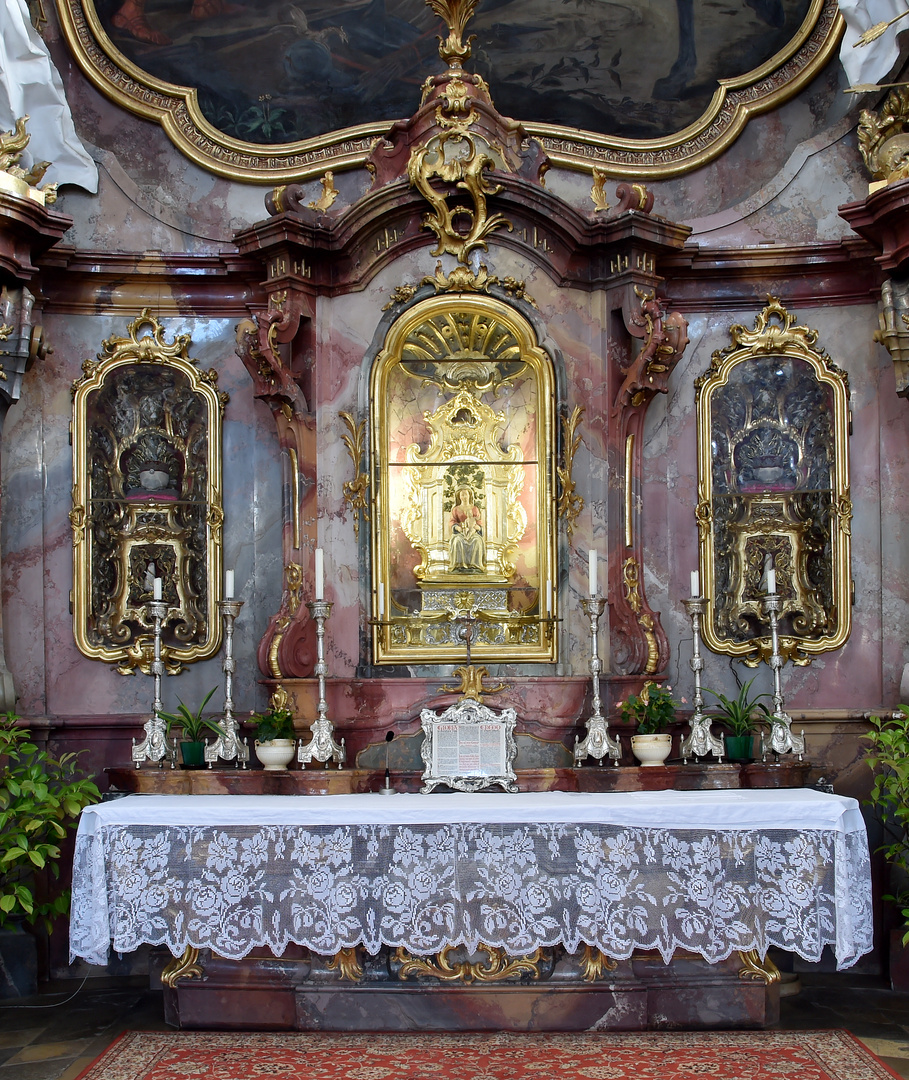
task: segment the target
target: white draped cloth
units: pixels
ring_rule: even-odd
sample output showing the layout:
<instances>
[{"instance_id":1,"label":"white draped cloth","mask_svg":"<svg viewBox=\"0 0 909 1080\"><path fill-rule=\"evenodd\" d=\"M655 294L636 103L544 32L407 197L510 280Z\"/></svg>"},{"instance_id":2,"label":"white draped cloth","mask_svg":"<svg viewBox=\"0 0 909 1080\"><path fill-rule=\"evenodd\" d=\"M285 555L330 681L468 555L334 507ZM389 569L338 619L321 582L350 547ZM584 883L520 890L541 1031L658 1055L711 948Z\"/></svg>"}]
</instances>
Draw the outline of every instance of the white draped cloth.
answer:
<instances>
[{"instance_id":1,"label":"white draped cloth","mask_svg":"<svg viewBox=\"0 0 909 1080\"><path fill-rule=\"evenodd\" d=\"M52 162L42 182L78 185L93 193L98 190L98 170L94 161L86 151L76 132L61 78L49 55L47 48L30 21L26 0L0 0L0 131L12 131L18 118L30 116L27 129L32 138L19 163L24 169L39 161Z\"/></svg>"},{"instance_id":2,"label":"white draped cloth","mask_svg":"<svg viewBox=\"0 0 909 1080\"><path fill-rule=\"evenodd\" d=\"M875 84L885 80L898 59L900 51L898 37L903 31L909 31L909 14L905 15L886 30L883 35L866 45L857 47L856 43L863 33L879 23L888 22L897 16L907 12L907 0L838 0L839 7L846 23L846 28L840 50L840 59L851 85Z\"/></svg>"},{"instance_id":3,"label":"white draped cloth","mask_svg":"<svg viewBox=\"0 0 909 1080\"><path fill-rule=\"evenodd\" d=\"M123 954L144 943L163 944L178 956L190 945L237 959L261 945L280 955L291 941L326 956L359 944L372 954L385 945L427 956L449 945L491 944L519 957L539 947L592 945L613 958L628 958L636 948L659 950L667 962L677 948L694 951L714 963L737 951L780 946L815 962L830 943L840 967L848 967L871 948L872 921L869 858L864 823L855 800L806 790L586 794L562 793L305 796L131 796L84 810L77 835L70 930L71 955L103 965L111 947Z\"/></svg>"}]
</instances>

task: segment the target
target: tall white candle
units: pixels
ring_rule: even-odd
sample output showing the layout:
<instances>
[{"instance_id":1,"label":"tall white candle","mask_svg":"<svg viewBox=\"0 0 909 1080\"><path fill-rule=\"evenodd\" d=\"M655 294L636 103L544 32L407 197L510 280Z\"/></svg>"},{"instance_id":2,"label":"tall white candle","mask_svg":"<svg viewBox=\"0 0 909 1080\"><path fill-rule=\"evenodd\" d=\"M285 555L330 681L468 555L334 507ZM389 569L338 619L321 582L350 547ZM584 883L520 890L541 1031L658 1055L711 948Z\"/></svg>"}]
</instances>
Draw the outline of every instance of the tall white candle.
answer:
<instances>
[{"instance_id":1,"label":"tall white candle","mask_svg":"<svg viewBox=\"0 0 909 1080\"><path fill-rule=\"evenodd\" d=\"M380 581L377 585L377 614L380 621L384 615L384 595L382 582Z\"/></svg>"},{"instance_id":2,"label":"tall white candle","mask_svg":"<svg viewBox=\"0 0 909 1080\"><path fill-rule=\"evenodd\" d=\"M691 597L700 597L700 592L699 571L692 571L690 577Z\"/></svg>"},{"instance_id":3,"label":"tall white candle","mask_svg":"<svg viewBox=\"0 0 909 1080\"><path fill-rule=\"evenodd\" d=\"M551 580L547 580L547 602L546 613L551 614L553 610L552 599L553 601L553 584Z\"/></svg>"},{"instance_id":4,"label":"tall white candle","mask_svg":"<svg viewBox=\"0 0 909 1080\"><path fill-rule=\"evenodd\" d=\"M317 548L315 551L315 568L314 572L315 580L315 600L324 600L324 556L323 549Z\"/></svg>"},{"instance_id":5,"label":"tall white candle","mask_svg":"<svg viewBox=\"0 0 909 1080\"><path fill-rule=\"evenodd\" d=\"M775 569L772 565L768 570L766 579L767 585L767 591L770 595L776 593L776 578Z\"/></svg>"},{"instance_id":6,"label":"tall white candle","mask_svg":"<svg viewBox=\"0 0 909 1080\"><path fill-rule=\"evenodd\" d=\"M159 602L162 598L162 579L159 577L155 577L153 581L153 599Z\"/></svg>"},{"instance_id":7,"label":"tall white candle","mask_svg":"<svg viewBox=\"0 0 909 1080\"><path fill-rule=\"evenodd\" d=\"M226 601L232 599L234 595L234 571L230 569L225 571L225 587L224 592Z\"/></svg>"},{"instance_id":8,"label":"tall white candle","mask_svg":"<svg viewBox=\"0 0 909 1080\"><path fill-rule=\"evenodd\" d=\"M593 597L597 595L597 589L598 585L597 578L597 552L594 550L589 550L589 595Z\"/></svg>"}]
</instances>

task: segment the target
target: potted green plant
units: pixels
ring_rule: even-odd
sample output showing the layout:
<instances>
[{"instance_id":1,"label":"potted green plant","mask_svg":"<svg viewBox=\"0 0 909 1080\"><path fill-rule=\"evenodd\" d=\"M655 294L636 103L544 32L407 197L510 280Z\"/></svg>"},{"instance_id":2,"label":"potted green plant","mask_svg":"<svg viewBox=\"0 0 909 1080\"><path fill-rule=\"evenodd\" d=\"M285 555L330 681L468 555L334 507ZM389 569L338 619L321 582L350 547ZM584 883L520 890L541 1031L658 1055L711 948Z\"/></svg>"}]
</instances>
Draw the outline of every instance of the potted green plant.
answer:
<instances>
[{"instance_id":1,"label":"potted green plant","mask_svg":"<svg viewBox=\"0 0 909 1080\"><path fill-rule=\"evenodd\" d=\"M639 694L632 694L623 702L619 703L619 713L623 721L637 723L636 732L631 741L632 751L642 766L661 765L670 754L673 736L666 730L674 722L679 704L672 696L669 684L662 686L651 680L646 682Z\"/></svg>"},{"instance_id":2,"label":"potted green plant","mask_svg":"<svg viewBox=\"0 0 909 1080\"><path fill-rule=\"evenodd\" d=\"M207 694L196 711L192 711L180 700L177 713L158 712L158 717L166 723L167 735L175 727L180 727L182 737L179 744L184 768L204 768L205 735L209 730L217 735L224 735L224 730L221 724L213 718L203 716L203 711L218 687L214 687Z\"/></svg>"},{"instance_id":3,"label":"potted green plant","mask_svg":"<svg viewBox=\"0 0 909 1080\"><path fill-rule=\"evenodd\" d=\"M873 784L866 803L875 810L884 831L885 841L878 849L887 861L889 869L889 892L882 898L896 906L900 916L900 925L892 931L890 945L890 977L893 990L909 990L909 905L909 706L900 705L897 711L885 717L871 716L871 730L864 738L870 743L871 751L865 760L875 773Z\"/></svg>"},{"instance_id":4,"label":"potted green plant","mask_svg":"<svg viewBox=\"0 0 909 1080\"><path fill-rule=\"evenodd\" d=\"M23 924L42 922L50 932L53 919L68 912L70 889L58 887L61 840L75 827L82 808L101 799L95 782L80 768L77 754L67 752L56 757L34 744L29 730L19 725L18 718L10 712L0 716L0 950L2 973L0 997L19 996L37 992L37 956L34 938L23 931Z\"/></svg>"},{"instance_id":5,"label":"potted green plant","mask_svg":"<svg viewBox=\"0 0 909 1080\"><path fill-rule=\"evenodd\" d=\"M250 713L250 720L256 729L255 748L256 754L266 771L274 771L286 768L293 758L295 746L295 733L292 712L285 708L271 707L263 713Z\"/></svg>"},{"instance_id":6,"label":"potted green plant","mask_svg":"<svg viewBox=\"0 0 909 1080\"><path fill-rule=\"evenodd\" d=\"M756 727L755 713L760 713L764 717L770 717L770 712L763 700L771 696L765 692L749 696L751 689L757 675L739 688L738 696L733 699L722 693L705 687L704 691L717 699L717 708L711 715L728 729L729 733L724 736L726 755L730 761L750 761L752 757L753 743Z\"/></svg>"}]
</instances>

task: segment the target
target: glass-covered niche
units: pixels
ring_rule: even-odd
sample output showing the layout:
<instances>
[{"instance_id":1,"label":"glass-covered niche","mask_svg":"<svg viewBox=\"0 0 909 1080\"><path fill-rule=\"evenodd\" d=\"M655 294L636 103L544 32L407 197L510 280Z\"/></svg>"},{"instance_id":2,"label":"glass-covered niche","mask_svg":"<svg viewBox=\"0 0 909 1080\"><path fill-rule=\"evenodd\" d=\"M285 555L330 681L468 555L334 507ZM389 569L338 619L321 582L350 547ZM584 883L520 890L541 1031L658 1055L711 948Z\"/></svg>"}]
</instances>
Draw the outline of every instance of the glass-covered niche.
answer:
<instances>
[{"instance_id":1,"label":"glass-covered niche","mask_svg":"<svg viewBox=\"0 0 909 1080\"><path fill-rule=\"evenodd\" d=\"M699 445L699 508L701 571L708 603L703 635L709 648L755 664L770 656L770 623L762 602L767 590L767 571L772 565L781 602L779 629L782 654L798 663L809 663L815 653L841 647L851 630L850 526L851 514L848 473L848 378L815 346L816 332L794 324L794 319L775 298L757 317L754 331L732 327L732 346L713 355L711 370L697 382Z\"/></svg>"},{"instance_id":2,"label":"glass-covered niche","mask_svg":"<svg viewBox=\"0 0 909 1080\"><path fill-rule=\"evenodd\" d=\"M557 655L556 627L554 480L554 397L552 365L525 319L508 305L486 296L461 295L432 297L409 310L392 326L371 372L371 455L376 506L372 521L374 656L376 663L453 663L470 658L499 662L551 662Z\"/></svg>"},{"instance_id":3,"label":"glass-covered niche","mask_svg":"<svg viewBox=\"0 0 909 1080\"><path fill-rule=\"evenodd\" d=\"M221 564L221 424L226 395L217 392L217 373L200 371L188 355L189 337L182 334L167 344L162 326L144 310L128 327L128 336L108 339L97 359L83 364L85 376L74 384L73 459L74 635L83 655L118 665L120 672L150 671L154 652L154 624L148 611L156 578L160 578L165 614L162 623L162 659L171 674L184 664L214 656L221 644L221 627L216 603Z\"/></svg>"}]
</instances>

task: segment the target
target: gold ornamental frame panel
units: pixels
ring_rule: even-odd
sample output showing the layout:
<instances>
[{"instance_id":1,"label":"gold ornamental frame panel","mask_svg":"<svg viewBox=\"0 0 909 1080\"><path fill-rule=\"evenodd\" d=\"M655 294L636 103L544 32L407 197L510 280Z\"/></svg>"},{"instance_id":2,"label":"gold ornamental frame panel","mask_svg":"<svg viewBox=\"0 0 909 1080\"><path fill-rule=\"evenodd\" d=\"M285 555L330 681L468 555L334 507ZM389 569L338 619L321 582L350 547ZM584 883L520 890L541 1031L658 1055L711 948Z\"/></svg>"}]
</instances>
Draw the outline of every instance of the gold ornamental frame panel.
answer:
<instances>
[{"instance_id":1,"label":"gold ornamental frame panel","mask_svg":"<svg viewBox=\"0 0 909 1080\"><path fill-rule=\"evenodd\" d=\"M849 391L848 378L816 344L817 331L797 324L777 298L771 297L750 331L738 324L730 328L732 345L713 354L710 370L695 382L698 435L698 507L700 574L708 609L702 625L705 644L713 651L739 658L752 667L771 655L770 624L762 600L767 591L767 572L772 565L780 598L780 654L797 664L809 664L815 655L842 647L851 632L852 585L850 563L852 509L848 467Z\"/></svg>"},{"instance_id":2,"label":"gold ornamental frame panel","mask_svg":"<svg viewBox=\"0 0 909 1080\"><path fill-rule=\"evenodd\" d=\"M107 339L96 359L83 362L83 377L73 384L73 506L72 513L74 577L72 605L75 642L82 655L116 665L121 674L150 673L154 655L154 622L147 607L154 597L155 578L161 583L163 605L161 658L169 674L177 674L184 665L215 656L221 645L220 590L222 563L222 418L227 395L217 389L217 372L200 370L188 354L190 335L178 335L168 343L162 325L145 309L128 325L126 336Z\"/></svg>"},{"instance_id":3,"label":"gold ornamental frame panel","mask_svg":"<svg viewBox=\"0 0 909 1080\"><path fill-rule=\"evenodd\" d=\"M107 97L135 114L158 123L181 153L208 171L233 180L269 184L311 180L329 171L363 166L374 144L394 123L418 110L422 80L440 68L431 48L439 26L417 0L403 0L374 27L364 4L331 5L305 0L278 9L269 1L262 9L185 3L163 6L152 1L58 0L59 21L71 51L86 77ZM726 4L682 17L689 6L678 4L678 26L645 33L636 22L647 5L614 0L594 26L592 13L563 11L564 0L547 7L547 0L512 0L513 27L499 5L484 13L482 0L474 17L478 40L469 66L481 71L502 114L519 118L530 136L539 140L554 164L587 171L595 167L616 178L657 179L684 174L715 158L739 136L751 117L778 107L809 83L835 54L844 25L836 0L763 0L763 4ZM244 102L204 99L214 86L235 87L242 78L250 82ZM543 63L528 66L527 23L535 26L548 51ZM726 38L720 15L752 20L741 41ZM304 120L290 121L289 101L302 118L322 110L318 130L300 138ZM216 50L229 58L203 88L202 74ZM654 66L644 72L631 54L645 40ZM253 44L269 53L269 63L251 61ZM571 35L578 19L584 24L585 43ZM628 97L628 79L638 80L637 97ZM651 48L651 40L662 40L672 52ZM420 56L404 77L400 67L415 57ZM589 106L594 82L598 87L595 107ZM378 31L378 42L361 40ZM531 115L518 115L526 101ZM398 76L398 93L389 85Z\"/></svg>"},{"instance_id":4,"label":"gold ornamental frame panel","mask_svg":"<svg viewBox=\"0 0 909 1080\"><path fill-rule=\"evenodd\" d=\"M554 662L558 655L556 566L557 522L555 491L555 406L553 365L526 319L507 304L488 295L439 295L417 303L392 324L370 373L370 447L374 511L371 515L373 650L376 664L427 664L477 662Z\"/></svg>"}]
</instances>

